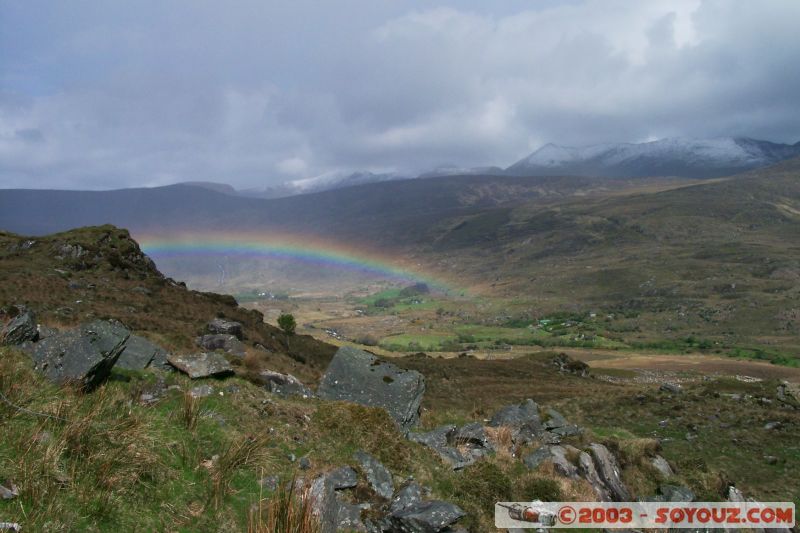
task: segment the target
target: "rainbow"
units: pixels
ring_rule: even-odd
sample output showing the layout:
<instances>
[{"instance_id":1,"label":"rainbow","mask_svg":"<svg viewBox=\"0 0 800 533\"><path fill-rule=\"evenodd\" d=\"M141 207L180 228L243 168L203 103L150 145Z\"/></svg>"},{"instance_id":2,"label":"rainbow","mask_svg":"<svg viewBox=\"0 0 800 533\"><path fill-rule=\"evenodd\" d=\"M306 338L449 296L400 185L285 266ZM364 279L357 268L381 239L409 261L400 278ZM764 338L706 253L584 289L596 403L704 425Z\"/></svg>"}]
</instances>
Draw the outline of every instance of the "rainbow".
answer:
<instances>
[{"instance_id":1,"label":"rainbow","mask_svg":"<svg viewBox=\"0 0 800 533\"><path fill-rule=\"evenodd\" d=\"M420 271L416 265L410 266L391 256L360 248L353 245L313 236L276 232L263 233L234 231L216 232L204 232L164 233L141 233L134 235L144 252L155 259L206 256L230 256L254 259L280 259L368 274L400 282L422 282L439 290L448 291L452 289L444 280Z\"/></svg>"}]
</instances>

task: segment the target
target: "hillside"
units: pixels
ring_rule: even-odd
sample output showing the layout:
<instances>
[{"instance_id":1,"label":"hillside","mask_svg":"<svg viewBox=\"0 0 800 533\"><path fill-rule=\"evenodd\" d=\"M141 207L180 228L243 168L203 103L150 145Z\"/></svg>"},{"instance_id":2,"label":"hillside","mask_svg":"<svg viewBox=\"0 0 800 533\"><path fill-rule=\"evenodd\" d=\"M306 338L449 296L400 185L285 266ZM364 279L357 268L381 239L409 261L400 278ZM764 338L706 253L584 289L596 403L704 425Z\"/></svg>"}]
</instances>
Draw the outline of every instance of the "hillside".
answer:
<instances>
[{"instance_id":1,"label":"hillside","mask_svg":"<svg viewBox=\"0 0 800 533\"><path fill-rule=\"evenodd\" d=\"M40 315L39 329L69 326L97 318L113 318L178 353L192 352L191 341L212 315L241 321L248 352L232 374L194 379L169 368L112 369L109 378L90 391L52 382L41 367L31 365L31 347L0 345L0 420L5 432L0 454L0 513L26 530L294 531L307 533L373 529L388 532L423 526L425 531L492 531L495 501L613 501L642 498L720 501L745 496L774 501L798 501L796 484L798 416L794 385L766 379L707 376L698 373L637 375L595 369L556 352L522 354L507 360L481 360L467 355L449 360L420 353L388 362L353 348L340 349L331 361L332 347L297 335L288 340L257 313L241 309L228 297L192 291L161 275L125 230L106 225L33 238L2 234L0 305L25 304ZM288 391L250 378L255 353L262 371L289 369L306 383ZM396 417L407 412L406 401L413 407L408 435Z\"/></svg>"},{"instance_id":2,"label":"hillside","mask_svg":"<svg viewBox=\"0 0 800 533\"><path fill-rule=\"evenodd\" d=\"M26 237L5 232L0 233L0 301L3 305L22 304L34 310L43 325L60 329L95 319L114 319L169 350L187 350L195 347L195 337L204 333L207 322L217 316L241 322L249 333L246 342L250 346L260 345L267 349L258 353L260 361L284 369L293 368L313 378L325 367L335 348L306 337L297 337L287 348L285 336L278 328L264 323L260 313L239 307L231 296L188 290L184 284L163 276L126 231L110 225L84 228L47 236ZM309 365L298 365L298 358L306 359Z\"/></svg>"}]
</instances>

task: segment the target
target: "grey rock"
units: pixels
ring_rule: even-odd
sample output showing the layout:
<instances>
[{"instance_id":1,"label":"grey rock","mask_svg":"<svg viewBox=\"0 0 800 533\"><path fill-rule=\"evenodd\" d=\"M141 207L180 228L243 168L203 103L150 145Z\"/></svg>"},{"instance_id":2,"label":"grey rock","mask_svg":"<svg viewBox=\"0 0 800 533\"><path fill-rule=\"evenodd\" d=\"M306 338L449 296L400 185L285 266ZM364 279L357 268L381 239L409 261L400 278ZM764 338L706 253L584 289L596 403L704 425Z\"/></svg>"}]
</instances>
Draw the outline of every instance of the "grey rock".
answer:
<instances>
[{"instance_id":1,"label":"grey rock","mask_svg":"<svg viewBox=\"0 0 800 533\"><path fill-rule=\"evenodd\" d=\"M547 410L548 418L544 425L546 429L550 430L567 426L569 424L565 417L555 410L551 408Z\"/></svg>"},{"instance_id":2,"label":"grey rock","mask_svg":"<svg viewBox=\"0 0 800 533\"><path fill-rule=\"evenodd\" d=\"M675 475L675 474L669 463L660 455L657 455L651 459L651 465L663 476L667 478Z\"/></svg>"},{"instance_id":3,"label":"grey rock","mask_svg":"<svg viewBox=\"0 0 800 533\"><path fill-rule=\"evenodd\" d=\"M426 433L408 433L408 439L414 442L418 442L427 446L436 452L444 461L452 466L454 470L458 470L475 462L475 458L471 454L467 457L451 445L455 442L455 436L458 432L455 425L446 425L437 428Z\"/></svg>"},{"instance_id":4,"label":"grey rock","mask_svg":"<svg viewBox=\"0 0 800 533\"><path fill-rule=\"evenodd\" d=\"M258 375L258 381L265 386L266 389L273 393L283 397L294 396L301 396L305 398L310 398L315 397L314 392L295 377L289 374L284 374L269 370L263 370Z\"/></svg>"},{"instance_id":5,"label":"grey rock","mask_svg":"<svg viewBox=\"0 0 800 533\"><path fill-rule=\"evenodd\" d=\"M116 363L115 367L132 370L141 370L149 366L158 353L162 353L166 356L166 351L157 345L143 337L131 334L126 342L122 353Z\"/></svg>"},{"instance_id":6,"label":"grey rock","mask_svg":"<svg viewBox=\"0 0 800 533\"><path fill-rule=\"evenodd\" d=\"M369 508L369 504L353 504L339 500L337 511L337 531L351 531L366 532L367 528L361 519L361 511Z\"/></svg>"},{"instance_id":7,"label":"grey rock","mask_svg":"<svg viewBox=\"0 0 800 533\"><path fill-rule=\"evenodd\" d=\"M537 438L544 444L549 445L557 445L561 443L562 438L559 434L549 431L544 431L539 433Z\"/></svg>"},{"instance_id":8,"label":"grey rock","mask_svg":"<svg viewBox=\"0 0 800 533\"><path fill-rule=\"evenodd\" d=\"M391 473L377 459L363 451L357 451L353 456L359 463L370 485L376 494L385 499L391 499L394 492L394 487Z\"/></svg>"},{"instance_id":9,"label":"grey rock","mask_svg":"<svg viewBox=\"0 0 800 533\"><path fill-rule=\"evenodd\" d=\"M50 337L59 333L59 330L56 328L54 328L40 324L37 327L38 336L38 340L41 340L45 338Z\"/></svg>"},{"instance_id":10,"label":"grey rock","mask_svg":"<svg viewBox=\"0 0 800 533\"><path fill-rule=\"evenodd\" d=\"M302 470L307 470L311 468L311 462L309 458L307 457L301 457L298 463L299 468Z\"/></svg>"},{"instance_id":11,"label":"grey rock","mask_svg":"<svg viewBox=\"0 0 800 533\"><path fill-rule=\"evenodd\" d=\"M621 479L619 465L616 459L604 445L595 443L590 444L590 451L599 475L614 501L630 501L631 496Z\"/></svg>"},{"instance_id":12,"label":"grey rock","mask_svg":"<svg viewBox=\"0 0 800 533\"><path fill-rule=\"evenodd\" d=\"M419 484L414 481L412 481L397 491L390 504L390 513L398 513L422 501L422 490Z\"/></svg>"},{"instance_id":13,"label":"grey rock","mask_svg":"<svg viewBox=\"0 0 800 533\"><path fill-rule=\"evenodd\" d=\"M764 457L764 461L768 464L770 465L774 465L778 463L780 459L776 456L769 455L765 455Z\"/></svg>"},{"instance_id":14,"label":"grey rock","mask_svg":"<svg viewBox=\"0 0 800 533\"><path fill-rule=\"evenodd\" d=\"M3 500L10 500L15 498L19 496L18 488L16 485L9 483L7 487L3 485L0 485L0 498Z\"/></svg>"},{"instance_id":15,"label":"grey rock","mask_svg":"<svg viewBox=\"0 0 800 533\"><path fill-rule=\"evenodd\" d=\"M242 324L235 321L231 321L219 318L216 318L208 323L207 328L210 333L215 334L234 335L237 339L241 340L243 336Z\"/></svg>"},{"instance_id":16,"label":"grey rock","mask_svg":"<svg viewBox=\"0 0 800 533\"><path fill-rule=\"evenodd\" d=\"M14 306L9 310L15 315L0 331L0 344L9 345L19 345L25 342L35 342L38 338L38 331L34 313L23 306Z\"/></svg>"},{"instance_id":17,"label":"grey rock","mask_svg":"<svg viewBox=\"0 0 800 533\"><path fill-rule=\"evenodd\" d=\"M233 368L222 355L215 353L207 353L203 353L180 355L172 354L167 357L168 362L173 366L186 374L193 379L214 376L219 376L233 373Z\"/></svg>"},{"instance_id":18,"label":"grey rock","mask_svg":"<svg viewBox=\"0 0 800 533\"><path fill-rule=\"evenodd\" d=\"M416 371L401 369L392 364L378 360L375 356L367 352L350 347L341 347L336 353L322 379L317 391L319 397L329 400L342 400L385 409L404 432L418 423L420 406L425 389L424 377Z\"/></svg>"},{"instance_id":19,"label":"grey rock","mask_svg":"<svg viewBox=\"0 0 800 533\"><path fill-rule=\"evenodd\" d=\"M444 530L465 515L464 511L456 505L441 501L427 501L413 505L399 512L390 514L389 521L392 527L391 531L406 533L436 533Z\"/></svg>"},{"instance_id":20,"label":"grey rock","mask_svg":"<svg viewBox=\"0 0 800 533\"><path fill-rule=\"evenodd\" d=\"M659 491L665 502L692 502L695 498L695 494L689 488L676 485L664 484L659 487Z\"/></svg>"},{"instance_id":21,"label":"grey rock","mask_svg":"<svg viewBox=\"0 0 800 533\"><path fill-rule=\"evenodd\" d=\"M582 451L579 456L578 465L578 472L592 487L599 502L612 502L612 497L597 471L593 460L589 454Z\"/></svg>"},{"instance_id":22,"label":"grey rock","mask_svg":"<svg viewBox=\"0 0 800 533\"><path fill-rule=\"evenodd\" d=\"M523 461L526 466L531 469L536 469L543 462L551 457L550 446L545 445L538 448L528 455L523 458Z\"/></svg>"},{"instance_id":23,"label":"grey rock","mask_svg":"<svg viewBox=\"0 0 800 533\"><path fill-rule=\"evenodd\" d=\"M205 350L213 351L217 350L221 350L226 353L240 357L246 356L246 346L236 336L229 334L210 334L195 338L196 344Z\"/></svg>"},{"instance_id":24,"label":"grey rock","mask_svg":"<svg viewBox=\"0 0 800 533\"><path fill-rule=\"evenodd\" d=\"M527 424L541 425L538 409L538 405L533 400L529 399L522 403L517 405L510 405L503 408L493 415L488 425L492 427L507 426L516 429L518 429Z\"/></svg>"},{"instance_id":25,"label":"grey rock","mask_svg":"<svg viewBox=\"0 0 800 533\"><path fill-rule=\"evenodd\" d=\"M332 471L327 474L328 478L333 485L335 490L339 490L352 488L356 486L358 481L356 470L348 466L344 466Z\"/></svg>"},{"instance_id":26,"label":"grey rock","mask_svg":"<svg viewBox=\"0 0 800 533\"><path fill-rule=\"evenodd\" d=\"M670 383L663 383L659 388L660 391L665 392L672 394L680 394L682 391L681 386L676 384Z\"/></svg>"},{"instance_id":27,"label":"grey rock","mask_svg":"<svg viewBox=\"0 0 800 533\"><path fill-rule=\"evenodd\" d=\"M567 452L567 448L560 446L551 446L550 448L552 461L556 472L565 477L573 479L577 479L579 477L577 467L569 461L566 456Z\"/></svg>"},{"instance_id":28,"label":"grey rock","mask_svg":"<svg viewBox=\"0 0 800 533\"><path fill-rule=\"evenodd\" d=\"M201 398L211 396L214 392L214 387L207 384L203 384L192 388L188 393L194 398Z\"/></svg>"},{"instance_id":29,"label":"grey rock","mask_svg":"<svg viewBox=\"0 0 800 533\"><path fill-rule=\"evenodd\" d=\"M50 380L58 384L73 383L85 389L91 389L106 379L121 353L130 334L128 330L117 323L101 321L95 321L44 339L33 346L29 353L34 361L36 369L44 374Z\"/></svg>"},{"instance_id":30,"label":"grey rock","mask_svg":"<svg viewBox=\"0 0 800 533\"><path fill-rule=\"evenodd\" d=\"M764 429L769 431L770 430L776 430L781 428L782 427L782 423L778 421L771 421L764 425Z\"/></svg>"},{"instance_id":31,"label":"grey rock","mask_svg":"<svg viewBox=\"0 0 800 533\"><path fill-rule=\"evenodd\" d=\"M332 484L324 474L313 480L308 491L308 495L313 514L319 522L321 533L333 533L337 531L339 504Z\"/></svg>"},{"instance_id":32,"label":"grey rock","mask_svg":"<svg viewBox=\"0 0 800 533\"><path fill-rule=\"evenodd\" d=\"M482 424L475 422L466 425L458 429L451 437L454 445L463 445L492 451L493 447L488 438L488 436Z\"/></svg>"}]
</instances>

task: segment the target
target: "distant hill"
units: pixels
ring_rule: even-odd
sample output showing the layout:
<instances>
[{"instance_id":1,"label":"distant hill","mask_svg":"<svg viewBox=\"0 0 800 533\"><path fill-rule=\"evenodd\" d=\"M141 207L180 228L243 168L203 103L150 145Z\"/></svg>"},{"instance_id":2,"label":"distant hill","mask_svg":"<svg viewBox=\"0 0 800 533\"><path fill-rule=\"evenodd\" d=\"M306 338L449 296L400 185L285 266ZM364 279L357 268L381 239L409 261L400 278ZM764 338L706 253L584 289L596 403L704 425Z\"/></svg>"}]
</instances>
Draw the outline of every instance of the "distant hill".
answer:
<instances>
[{"instance_id":1,"label":"distant hill","mask_svg":"<svg viewBox=\"0 0 800 533\"><path fill-rule=\"evenodd\" d=\"M507 174L528 176L562 174L567 175L618 177L676 176L692 178L707 178L723 176L773 164L800 155L800 143L794 145L780 144L746 138L691 139L685 138L668 138L655 141L636 144L627 143L603 144L577 148L548 144L508 168Z\"/></svg>"}]
</instances>

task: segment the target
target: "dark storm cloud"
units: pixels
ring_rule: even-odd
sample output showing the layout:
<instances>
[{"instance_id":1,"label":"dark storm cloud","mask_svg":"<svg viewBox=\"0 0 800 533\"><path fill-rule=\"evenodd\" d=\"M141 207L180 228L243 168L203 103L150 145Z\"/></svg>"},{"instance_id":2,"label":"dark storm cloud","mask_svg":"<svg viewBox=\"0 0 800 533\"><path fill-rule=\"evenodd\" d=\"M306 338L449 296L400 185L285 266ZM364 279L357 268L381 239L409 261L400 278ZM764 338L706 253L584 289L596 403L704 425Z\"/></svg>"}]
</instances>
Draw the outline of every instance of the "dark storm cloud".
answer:
<instances>
[{"instance_id":1,"label":"dark storm cloud","mask_svg":"<svg viewBox=\"0 0 800 533\"><path fill-rule=\"evenodd\" d=\"M347 169L418 171L444 164L506 166L546 142L578 145L597 142L636 141L666 136L712 136L745 135L785 142L800 141L800 69L795 68L800 46L795 25L800 18L799 2L508 2L499 7L487 2L400 2L371 0L219 3L207 1L112 3L97 1L71 3L37 2L3 3L0 13L0 187L104 188L160 184L186 180L216 180L247 188Z\"/></svg>"}]
</instances>

